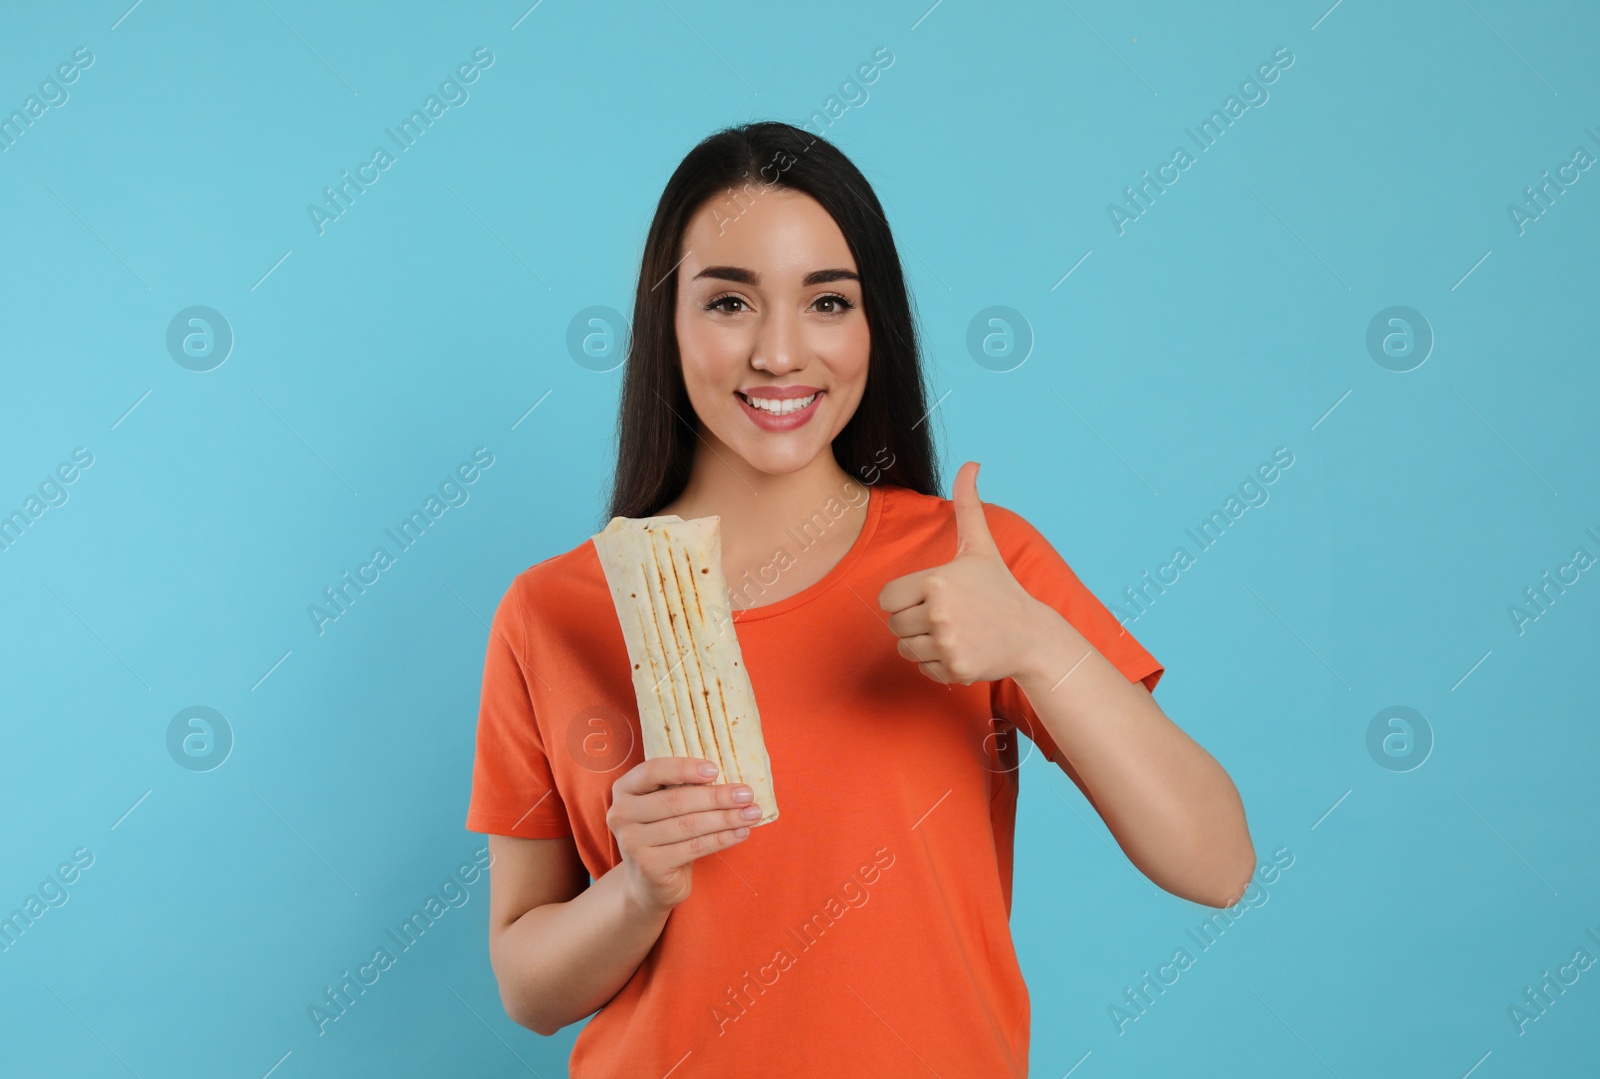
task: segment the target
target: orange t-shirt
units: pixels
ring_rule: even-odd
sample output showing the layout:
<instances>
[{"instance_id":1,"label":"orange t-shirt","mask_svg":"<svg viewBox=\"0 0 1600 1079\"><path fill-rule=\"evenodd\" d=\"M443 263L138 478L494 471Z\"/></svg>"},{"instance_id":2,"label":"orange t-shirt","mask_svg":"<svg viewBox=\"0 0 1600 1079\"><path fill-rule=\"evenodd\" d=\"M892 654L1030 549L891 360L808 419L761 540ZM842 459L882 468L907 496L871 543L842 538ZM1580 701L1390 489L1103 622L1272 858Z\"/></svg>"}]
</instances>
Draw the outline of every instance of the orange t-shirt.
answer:
<instances>
[{"instance_id":1,"label":"orange t-shirt","mask_svg":"<svg viewBox=\"0 0 1600 1079\"><path fill-rule=\"evenodd\" d=\"M692 896L672 912L659 939L626 984L579 1032L568 1065L574 1079L761 1074L772 1079L826 1075L901 1075L1026 1076L1031 1008L1010 932L1013 830L1018 789L1018 728L1079 783L1014 680L943 686L902 656L875 598L888 580L953 559L957 532L951 501L884 484L872 488L864 525L853 545L825 577L791 597L734 612L736 634L755 692L781 816L733 847L694 862ZM596 879L620 862L619 850L605 820L614 781L644 757L626 647L596 551L588 540L517 575L496 611L485 666L468 830L529 838L572 836L589 874ZM1130 680L1154 688L1164 669L1090 592L1043 536L1017 513L988 502L984 515L1009 569L1030 594L1054 608ZM839 501L790 534L794 558L845 510ZM729 582L742 601L760 603L761 578ZM777 551L764 583L790 562Z\"/></svg>"}]
</instances>

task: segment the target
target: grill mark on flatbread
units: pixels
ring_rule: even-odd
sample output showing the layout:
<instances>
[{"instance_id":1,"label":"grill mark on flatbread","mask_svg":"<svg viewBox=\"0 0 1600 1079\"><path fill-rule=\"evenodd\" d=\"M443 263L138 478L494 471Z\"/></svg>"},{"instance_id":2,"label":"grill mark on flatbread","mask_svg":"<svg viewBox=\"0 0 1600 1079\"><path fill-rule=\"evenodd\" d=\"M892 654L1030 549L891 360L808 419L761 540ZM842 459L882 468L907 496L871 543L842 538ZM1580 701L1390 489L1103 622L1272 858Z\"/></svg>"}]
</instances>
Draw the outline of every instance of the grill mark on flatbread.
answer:
<instances>
[{"instance_id":1,"label":"grill mark on flatbread","mask_svg":"<svg viewBox=\"0 0 1600 1079\"><path fill-rule=\"evenodd\" d=\"M685 658L678 638L674 615L667 601L665 590L665 577L660 568L653 530L646 530L651 561L657 580L648 583L653 585L659 582L660 588L659 593L652 587L652 606L656 608L656 622L659 630L661 612L667 615L669 632L678 662L672 665L674 670ZM706 757L703 737L697 721L685 729L685 738L689 737L689 731L693 730L694 742L687 747L690 755ZM680 720L683 710L687 710L692 721L694 717L692 699L688 693L684 692L680 702L679 691L684 689L676 679L670 678L670 669L667 680L671 683L675 703L687 704L687 709L680 709Z\"/></svg>"},{"instance_id":2,"label":"grill mark on flatbread","mask_svg":"<svg viewBox=\"0 0 1600 1079\"><path fill-rule=\"evenodd\" d=\"M690 685L689 692L691 699L697 692L703 697L704 717L709 727L713 745L717 751L719 764L725 764L727 758L724 754L723 739L718 728L717 718L711 708L709 693L705 689L705 669L702 663L701 650L694 636L693 621L687 617L687 606L684 596L683 586L676 569L676 560L669 544L668 555L678 602L685 607L685 627L694 661L694 672L698 686ZM700 713L697 711L695 716L698 724ZM684 550L686 560L689 554ZM696 602L698 609L698 596Z\"/></svg>"},{"instance_id":3,"label":"grill mark on flatbread","mask_svg":"<svg viewBox=\"0 0 1600 1079\"><path fill-rule=\"evenodd\" d=\"M737 722L737 717L729 716L722 680L719 672L715 677L719 710L723 718L725 731L729 748L729 758L732 769L731 773L742 781L745 777L744 767L738 756L737 747L738 742L733 729ZM704 613L697 576L693 572L693 564L686 549L685 560L690 570L689 576L694 593L697 611L701 613L702 622L704 622ZM702 568L701 573L709 573L708 568ZM709 687L707 691L707 701L709 709Z\"/></svg>"},{"instance_id":4,"label":"grill mark on flatbread","mask_svg":"<svg viewBox=\"0 0 1600 1079\"><path fill-rule=\"evenodd\" d=\"M684 658L684 690L688 699L690 720L695 724L706 755L726 771L726 759L722 753L724 739L720 736L716 716L712 713L708 696L697 703L696 698L704 693L704 669L700 647L695 640L693 620L687 611L687 600L676 567L675 543L670 536L663 535L662 539L667 557L668 567L673 573L672 589L668 590L663 577L664 595L670 611L681 608L684 632L689 641L689 651ZM691 653L694 660L692 667L687 661Z\"/></svg>"},{"instance_id":5,"label":"grill mark on flatbread","mask_svg":"<svg viewBox=\"0 0 1600 1079\"><path fill-rule=\"evenodd\" d=\"M691 592L695 602L696 610L701 626L707 624L697 578L694 573L693 558L686 546L683 552ZM708 714L713 714L710 702L710 690L704 679L704 667L701 671L702 690L706 700ZM727 716L725 705L721 711L724 727L724 731L727 735L731 750L732 741L731 730L727 722ZM715 641L708 643L707 648L714 647ZM701 573L707 573L707 569L702 568Z\"/></svg>"},{"instance_id":6,"label":"grill mark on flatbread","mask_svg":"<svg viewBox=\"0 0 1600 1079\"><path fill-rule=\"evenodd\" d=\"M664 650L659 647L659 633L654 630L655 612L649 596L647 569L642 561L637 566L639 580L646 593L646 603L633 605L639 628L639 640L644 652L644 657L649 666L650 685L646 686L639 680L634 680L642 735L648 736L652 728L644 727L648 702L652 696L657 707L657 714L654 721L659 721L666 733L666 747L676 755L682 743L681 733L675 740L666 699L662 695L661 681L667 676L664 672L666 661ZM631 595L637 600L637 591Z\"/></svg>"},{"instance_id":7,"label":"grill mark on flatbread","mask_svg":"<svg viewBox=\"0 0 1600 1079\"><path fill-rule=\"evenodd\" d=\"M667 744L673 749L673 755L678 755L679 746L673 736L672 724L667 721L667 708L660 692L660 676L656 675L656 665L653 655L647 650L645 658L649 665L653 683L651 689L655 697L660 712L659 717L661 727L665 733ZM642 611L635 607L635 613L640 626L641 636L648 641L648 632ZM644 718L642 714L640 718L642 723Z\"/></svg>"},{"instance_id":8,"label":"grill mark on flatbread","mask_svg":"<svg viewBox=\"0 0 1600 1079\"><path fill-rule=\"evenodd\" d=\"M686 618L686 625L690 625L691 645L695 648L696 670L699 682L699 691L704 700L706 714L721 762L732 762L734 766L727 781L742 778L737 768L737 760L733 753L731 729L728 725L725 705L721 710L722 724L718 724L718 712L713 708L698 643L694 641L691 620ZM697 612L700 612L700 624L704 626L704 616L690 554L686 547L683 552L688 571L688 577ZM678 579L674 558L673 563L674 579L680 590L678 598L683 599L682 584Z\"/></svg>"},{"instance_id":9,"label":"grill mark on flatbread","mask_svg":"<svg viewBox=\"0 0 1600 1079\"><path fill-rule=\"evenodd\" d=\"M724 698L722 681L719 675L716 679L717 690L719 701L725 715L727 711L727 706ZM738 759L736 748L731 749L735 773L743 779L744 774L743 766ZM737 722L736 718L730 720L729 729L730 746L735 748L737 743L732 736L732 726Z\"/></svg>"},{"instance_id":10,"label":"grill mark on flatbread","mask_svg":"<svg viewBox=\"0 0 1600 1079\"><path fill-rule=\"evenodd\" d=\"M702 624L706 621L701 601L697 580L694 576L694 568L692 558L687 548L683 552L695 601L697 614ZM702 573L709 572L705 569L701 569Z\"/></svg>"}]
</instances>

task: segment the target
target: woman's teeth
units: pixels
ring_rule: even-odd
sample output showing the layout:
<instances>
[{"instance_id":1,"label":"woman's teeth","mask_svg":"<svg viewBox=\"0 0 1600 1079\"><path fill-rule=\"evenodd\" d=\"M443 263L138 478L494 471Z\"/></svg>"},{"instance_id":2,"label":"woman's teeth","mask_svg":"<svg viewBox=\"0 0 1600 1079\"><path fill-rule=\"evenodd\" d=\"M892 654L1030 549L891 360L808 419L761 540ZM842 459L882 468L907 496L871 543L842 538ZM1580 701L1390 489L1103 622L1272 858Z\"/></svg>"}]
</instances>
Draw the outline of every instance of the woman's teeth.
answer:
<instances>
[{"instance_id":1,"label":"woman's teeth","mask_svg":"<svg viewBox=\"0 0 1600 1079\"><path fill-rule=\"evenodd\" d=\"M753 407L775 414L785 414L803 409L815 400L817 394L814 393L805 397L797 398L778 399L750 396L745 396L744 400Z\"/></svg>"}]
</instances>

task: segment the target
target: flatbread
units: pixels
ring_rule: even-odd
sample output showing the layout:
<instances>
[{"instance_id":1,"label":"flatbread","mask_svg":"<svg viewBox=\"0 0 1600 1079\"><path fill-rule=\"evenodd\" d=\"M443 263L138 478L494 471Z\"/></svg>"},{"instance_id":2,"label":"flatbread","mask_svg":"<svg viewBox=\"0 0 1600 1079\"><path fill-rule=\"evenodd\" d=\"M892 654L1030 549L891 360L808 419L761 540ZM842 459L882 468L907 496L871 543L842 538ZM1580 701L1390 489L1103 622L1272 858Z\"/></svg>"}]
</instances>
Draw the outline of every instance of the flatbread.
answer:
<instances>
[{"instance_id":1,"label":"flatbread","mask_svg":"<svg viewBox=\"0 0 1600 1079\"><path fill-rule=\"evenodd\" d=\"M733 626L731 604L721 561L719 516L684 520L676 514L643 518L614 517L603 531L593 536L628 651L646 759L662 756L698 756L718 764L717 783L744 783L754 790L754 803L764 811L757 826L778 818L770 766L753 689Z\"/></svg>"}]
</instances>

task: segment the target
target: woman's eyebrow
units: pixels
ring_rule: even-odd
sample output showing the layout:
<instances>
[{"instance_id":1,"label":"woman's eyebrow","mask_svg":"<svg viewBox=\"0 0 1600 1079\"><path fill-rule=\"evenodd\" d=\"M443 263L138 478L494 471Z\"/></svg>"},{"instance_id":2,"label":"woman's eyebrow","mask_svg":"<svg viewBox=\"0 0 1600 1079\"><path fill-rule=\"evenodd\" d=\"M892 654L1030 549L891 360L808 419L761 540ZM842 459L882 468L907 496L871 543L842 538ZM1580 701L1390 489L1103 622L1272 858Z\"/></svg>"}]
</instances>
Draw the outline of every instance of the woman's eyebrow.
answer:
<instances>
[{"instance_id":1,"label":"woman's eyebrow","mask_svg":"<svg viewBox=\"0 0 1600 1079\"><path fill-rule=\"evenodd\" d=\"M694 279L711 278L726 280L758 287L762 283L760 274L744 268L729 266L709 266L694 275ZM848 269L837 268L812 271L802 281L802 287L843 280L859 281L858 274Z\"/></svg>"}]
</instances>

